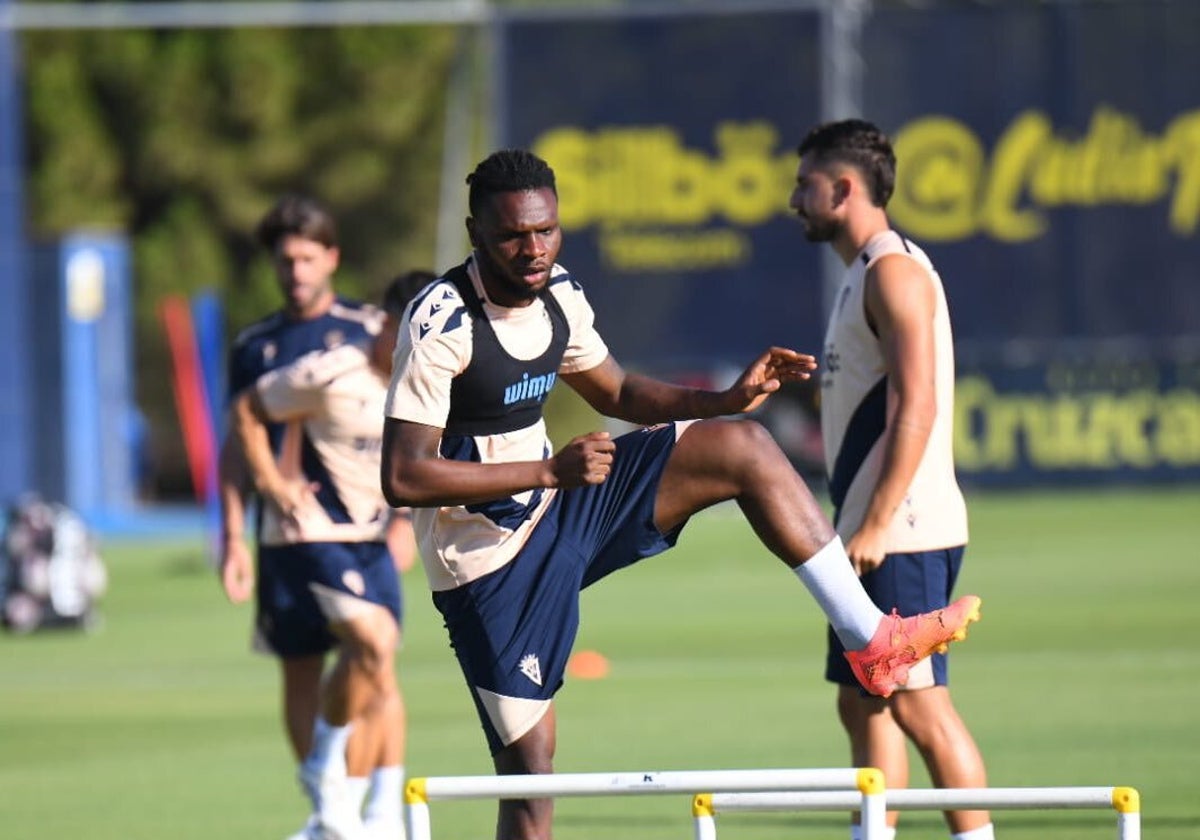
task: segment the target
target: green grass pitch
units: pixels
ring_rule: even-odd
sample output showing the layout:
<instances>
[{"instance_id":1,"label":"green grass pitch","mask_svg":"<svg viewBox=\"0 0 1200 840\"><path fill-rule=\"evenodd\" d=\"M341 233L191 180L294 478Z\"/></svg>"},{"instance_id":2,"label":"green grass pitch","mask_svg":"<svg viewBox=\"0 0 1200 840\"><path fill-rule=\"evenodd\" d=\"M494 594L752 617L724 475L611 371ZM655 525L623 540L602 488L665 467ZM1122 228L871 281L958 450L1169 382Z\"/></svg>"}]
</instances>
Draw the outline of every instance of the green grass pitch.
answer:
<instances>
[{"instance_id":1,"label":"green grass pitch","mask_svg":"<svg viewBox=\"0 0 1200 840\"><path fill-rule=\"evenodd\" d=\"M957 704L982 746L993 785L1130 785L1141 791L1144 835L1152 840L1200 838L1200 489L1169 490L969 495L973 538L959 591L984 597L983 619L952 657ZM102 628L90 636L66 631L0 637L0 835L9 840L84 838L88 840L259 840L284 837L299 826L306 813L279 723L277 673L271 661L248 652L249 611L224 602L199 541L105 543L111 579ZM834 714L832 689L822 681L823 620L801 584L759 546L734 507L724 506L695 517L675 550L610 578L585 594L579 648L595 648L611 659L611 674L601 681L570 680L559 696L559 771L576 772L845 766L847 750ZM408 621L399 663L410 712L409 775L489 774L481 733L419 569L406 577ZM691 837L687 796L561 800L557 808L557 839ZM996 811L998 835L1006 840L1068 840L1116 836L1112 811ZM847 837L844 814L719 815L719 836L726 840ZM433 803L433 837L448 840L491 837L495 803ZM914 811L903 816L901 837L945 837L939 814ZM928 784L919 768L913 785Z\"/></svg>"}]
</instances>

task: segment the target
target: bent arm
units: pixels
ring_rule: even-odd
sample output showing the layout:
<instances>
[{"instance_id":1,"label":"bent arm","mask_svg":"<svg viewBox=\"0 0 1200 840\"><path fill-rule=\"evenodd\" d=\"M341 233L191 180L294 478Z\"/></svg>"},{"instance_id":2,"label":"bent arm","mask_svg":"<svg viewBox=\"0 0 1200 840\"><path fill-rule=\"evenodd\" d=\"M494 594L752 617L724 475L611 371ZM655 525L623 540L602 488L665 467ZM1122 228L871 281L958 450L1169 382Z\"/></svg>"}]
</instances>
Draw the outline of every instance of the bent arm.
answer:
<instances>
[{"instance_id":1,"label":"bent arm","mask_svg":"<svg viewBox=\"0 0 1200 840\"><path fill-rule=\"evenodd\" d=\"M388 417L384 424L381 479L384 496L391 507L431 507L479 503L506 497L537 488L557 486L551 460L487 464L449 460L440 457L439 448L443 429Z\"/></svg>"},{"instance_id":2,"label":"bent arm","mask_svg":"<svg viewBox=\"0 0 1200 840\"><path fill-rule=\"evenodd\" d=\"M584 371L562 375L562 379L594 408L603 415L643 425L686 419L702 419L749 412L757 407L785 381L800 381L808 378L816 363L814 357L783 348L772 347L753 362L730 388L720 392L684 387L625 371L610 354L600 365Z\"/></svg>"},{"instance_id":3,"label":"bent arm","mask_svg":"<svg viewBox=\"0 0 1200 840\"><path fill-rule=\"evenodd\" d=\"M241 451L253 484L263 497L278 505L280 499L285 496L287 483L279 471L270 443L267 427L268 418L257 389L252 387L243 391L235 400L233 406L233 435Z\"/></svg>"}]
</instances>

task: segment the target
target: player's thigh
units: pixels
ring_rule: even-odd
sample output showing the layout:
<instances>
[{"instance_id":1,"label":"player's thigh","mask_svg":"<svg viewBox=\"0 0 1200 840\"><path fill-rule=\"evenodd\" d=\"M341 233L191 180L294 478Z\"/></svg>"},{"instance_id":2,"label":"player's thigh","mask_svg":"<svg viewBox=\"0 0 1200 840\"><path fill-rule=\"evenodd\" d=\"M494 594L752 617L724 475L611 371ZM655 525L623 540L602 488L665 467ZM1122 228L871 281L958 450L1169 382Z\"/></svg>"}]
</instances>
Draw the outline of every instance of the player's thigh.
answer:
<instances>
[{"instance_id":1,"label":"player's thigh","mask_svg":"<svg viewBox=\"0 0 1200 840\"><path fill-rule=\"evenodd\" d=\"M326 656L323 654L282 657L279 660L285 695L289 697L317 696L325 665Z\"/></svg>"},{"instance_id":2,"label":"player's thigh","mask_svg":"<svg viewBox=\"0 0 1200 840\"><path fill-rule=\"evenodd\" d=\"M753 485L775 487L778 492L788 493L788 484L801 481L774 440L763 426L754 421L717 419L691 423L680 435L661 478L655 509L655 521L665 533L696 512L719 502L734 498Z\"/></svg>"},{"instance_id":3,"label":"player's thigh","mask_svg":"<svg viewBox=\"0 0 1200 840\"><path fill-rule=\"evenodd\" d=\"M322 656L338 643L328 629L328 624L312 588L314 560L313 547L305 545L259 547L259 574L256 589L256 648L287 660Z\"/></svg>"},{"instance_id":4,"label":"player's thigh","mask_svg":"<svg viewBox=\"0 0 1200 840\"><path fill-rule=\"evenodd\" d=\"M312 570L310 585L332 632L340 641L373 646L386 645L394 649L397 642L401 600L398 576L386 544L377 542L323 544Z\"/></svg>"},{"instance_id":5,"label":"player's thigh","mask_svg":"<svg viewBox=\"0 0 1200 840\"><path fill-rule=\"evenodd\" d=\"M353 607L353 611L344 617L330 622L330 631L341 641L341 650L344 654L372 659L372 668L392 670L391 662L393 655L398 646L399 631L394 615L384 607L370 602L361 602Z\"/></svg>"}]
</instances>

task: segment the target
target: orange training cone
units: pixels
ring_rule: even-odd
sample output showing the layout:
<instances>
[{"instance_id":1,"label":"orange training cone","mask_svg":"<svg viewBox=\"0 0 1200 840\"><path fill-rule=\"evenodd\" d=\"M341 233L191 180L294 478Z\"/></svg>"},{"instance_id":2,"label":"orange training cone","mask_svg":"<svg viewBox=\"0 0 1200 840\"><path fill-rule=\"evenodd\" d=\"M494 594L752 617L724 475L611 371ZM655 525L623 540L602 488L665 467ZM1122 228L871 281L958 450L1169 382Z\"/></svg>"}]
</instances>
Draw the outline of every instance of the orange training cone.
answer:
<instances>
[{"instance_id":1,"label":"orange training cone","mask_svg":"<svg viewBox=\"0 0 1200 840\"><path fill-rule=\"evenodd\" d=\"M581 679L601 679L608 675L610 667L608 659L600 653L593 650L582 650L573 654L569 659L567 665L567 672L569 676Z\"/></svg>"}]
</instances>

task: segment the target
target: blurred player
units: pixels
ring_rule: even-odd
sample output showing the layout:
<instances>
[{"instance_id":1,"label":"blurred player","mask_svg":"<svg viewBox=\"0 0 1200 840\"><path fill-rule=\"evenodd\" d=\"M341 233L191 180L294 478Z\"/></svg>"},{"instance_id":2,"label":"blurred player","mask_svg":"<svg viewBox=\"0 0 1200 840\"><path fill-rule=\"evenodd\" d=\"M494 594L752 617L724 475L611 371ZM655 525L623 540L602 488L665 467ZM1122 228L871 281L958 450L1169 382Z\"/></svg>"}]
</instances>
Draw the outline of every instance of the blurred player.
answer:
<instances>
[{"instance_id":1,"label":"blurred player","mask_svg":"<svg viewBox=\"0 0 1200 840\"><path fill-rule=\"evenodd\" d=\"M577 631L579 591L608 574L672 546L691 515L724 500L735 499L766 546L796 572L838 629L865 684L885 695L906 678L907 663L964 634L979 609L974 597L937 614L906 619L884 616L865 594L830 523L772 438L755 422L708 419L752 411L785 382L803 380L816 365L812 357L777 347L764 352L726 392L686 389L624 371L608 352L579 283L555 262L562 243L554 175L545 162L524 150L504 150L487 157L468 178L472 256L419 295L401 327L386 409L383 461L384 490L392 505L413 504L422 562L479 714L498 774L552 773L556 732L553 705ZM614 439L602 431L581 435L554 454L541 416L545 398L559 376L602 414L649 426ZM501 801L495 835L504 840L551 837L552 799Z\"/></svg>"},{"instance_id":2,"label":"blurred player","mask_svg":"<svg viewBox=\"0 0 1200 840\"><path fill-rule=\"evenodd\" d=\"M808 241L829 243L848 268L827 327L821 383L821 409L827 472L837 529L866 590L880 609L909 613L940 609L949 602L968 536L966 509L955 475L952 453L954 362L950 323L941 279L923 251L891 229L885 209L894 187L895 159L889 140L874 126L862 120L846 120L815 127L799 145L800 163L790 204L802 220ZM830 631L826 678L840 685L837 708L850 739L853 764L883 769L889 788L908 785L907 736L919 750L936 787L985 787L985 766L974 741L950 700L945 654L936 654L911 669L907 683L888 699L864 694L847 664L839 634ZM987 811L947 812L946 820L956 840L992 840L993 828ZM887 817L894 833L897 814Z\"/></svg>"},{"instance_id":3,"label":"blurred player","mask_svg":"<svg viewBox=\"0 0 1200 840\"><path fill-rule=\"evenodd\" d=\"M231 352L229 370L230 404L267 372L287 366L309 352L373 340L381 328L383 315L377 308L336 296L332 285L339 258L336 225L327 210L309 197L285 196L262 220L256 233L262 245L270 252L285 303L282 309L241 332ZM327 653L338 644L309 592L292 592L279 575L310 559L322 547L301 535L285 534L277 510L263 505L255 527L262 580L257 592L256 647L277 656L281 664L284 721L287 737L298 762L313 749L320 686ZM404 719L399 692L374 708L350 739L351 764L358 774L347 786L369 789L366 814L382 821L398 821L403 772ZM221 458L222 541L221 574L224 590L233 603L246 602L254 591L255 568L244 537L245 501L251 488L242 453L230 436L223 444ZM272 424L270 431L274 452L281 454L285 438L296 447L306 467L314 451L311 439L295 430L285 436L285 426ZM403 520L396 520L394 542L403 546ZM324 724L319 731L322 743L329 738ZM335 508L338 499L324 496ZM399 589L394 607L399 610Z\"/></svg>"}]
</instances>

